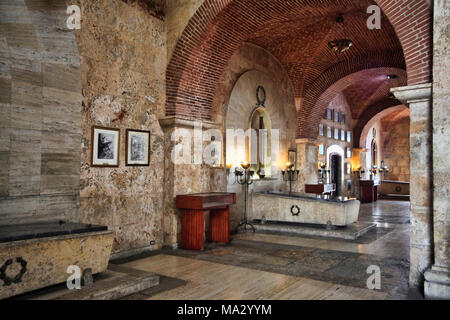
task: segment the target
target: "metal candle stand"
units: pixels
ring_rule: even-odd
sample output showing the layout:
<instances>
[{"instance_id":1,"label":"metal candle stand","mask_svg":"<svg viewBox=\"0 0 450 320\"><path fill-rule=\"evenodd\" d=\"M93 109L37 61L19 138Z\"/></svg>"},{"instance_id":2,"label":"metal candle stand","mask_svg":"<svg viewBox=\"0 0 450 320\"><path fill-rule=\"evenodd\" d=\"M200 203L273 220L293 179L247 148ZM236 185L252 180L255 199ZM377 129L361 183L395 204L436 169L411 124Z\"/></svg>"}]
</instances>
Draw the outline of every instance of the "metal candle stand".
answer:
<instances>
[{"instance_id":1,"label":"metal candle stand","mask_svg":"<svg viewBox=\"0 0 450 320\"><path fill-rule=\"evenodd\" d=\"M286 166L287 170L282 170L282 172L283 180L287 182L288 180L289 182L290 187L289 190L289 195L291 195L292 191L292 183L293 181L297 181L300 173L300 170L296 170L294 166L294 164L288 162Z\"/></svg>"},{"instance_id":2,"label":"metal candle stand","mask_svg":"<svg viewBox=\"0 0 450 320\"><path fill-rule=\"evenodd\" d=\"M244 186L244 215L242 221L238 224L237 231L241 227L244 231L248 230L247 227L254 232L256 232L256 228L252 224L248 222L247 215L247 204L248 186L253 184L253 176L255 172L253 170L249 170L250 164L246 162L241 164L243 171L235 169L235 183L237 183Z\"/></svg>"}]
</instances>

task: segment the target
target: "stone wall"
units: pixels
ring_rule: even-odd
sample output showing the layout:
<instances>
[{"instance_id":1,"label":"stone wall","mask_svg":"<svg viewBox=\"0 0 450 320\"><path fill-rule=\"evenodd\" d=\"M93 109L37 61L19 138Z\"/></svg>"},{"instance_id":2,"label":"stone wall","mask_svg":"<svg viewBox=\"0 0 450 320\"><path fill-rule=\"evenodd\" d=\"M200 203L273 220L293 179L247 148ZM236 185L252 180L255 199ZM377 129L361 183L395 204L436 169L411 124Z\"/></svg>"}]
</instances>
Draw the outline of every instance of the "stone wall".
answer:
<instances>
[{"instance_id":1,"label":"stone wall","mask_svg":"<svg viewBox=\"0 0 450 320\"><path fill-rule=\"evenodd\" d=\"M79 202L81 124L81 86L80 61L74 34L66 26L66 1L2 1L0 5L0 224L9 224L61 219L73 220L78 218Z\"/></svg>"},{"instance_id":2,"label":"stone wall","mask_svg":"<svg viewBox=\"0 0 450 320\"><path fill-rule=\"evenodd\" d=\"M393 123L388 119L383 119L382 124L384 140L382 148L383 150L384 158L382 159L391 171L385 178L388 180L409 182L410 178L410 160L409 151L410 147L409 140L410 118L407 116Z\"/></svg>"},{"instance_id":3,"label":"stone wall","mask_svg":"<svg viewBox=\"0 0 450 320\"><path fill-rule=\"evenodd\" d=\"M81 156L81 221L90 223L106 225L115 232L113 251L117 253L132 249L147 248L160 248L163 242L162 225L162 211L164 188L164 135L157 118L164 115L165 97L166 33L164 21L145 11L139 1L103 0L94 1L86 0L79 0L74 2L81 7L82 15L81 30L77 31L77 40L82 60L81 68L83 85L82 135ZM94 124L121 129L120 168L94 168L90 166L91 144L91 129ZM125 167L125 132L127 128L151 131L151 142L150 167ZM155 241L155 245L151 247L151 241Z\"/></svg>"},{"instance_id":4,"label":"stone wall","mask_svg":"<svg viewBox=\"0 0 450 320\"><path fill-rule=\"evenodd\" d=\"M278 129L280 139L278 160L272 159L272 168L270 178L255 181L248 192L279 191L288 189L288 184L283 181L280 173L288 159L287 152L289 148L295 148L296 114L292 86L280 63L269 53L262 48L249 44L244 44L233 56L226 70L222 76L220 88L217 92L214 101L215 117L216 121L224 122L225 128L230 129L241 129L245 131L250 128L250 121L253 110L257 107L256 89L260 85L265 88L267 98L265 104L265 109L271 121L272 129ZM243 187L234 182L233 170L229 170L227 191L237 193L237 204L231 208L231 228L236 227L242 217L243 207ZM227 165L238 166L243 159L234 159L233 163L227 163ZM233 151L226 149L226 155Z\"/></svg>"}]
</instances>

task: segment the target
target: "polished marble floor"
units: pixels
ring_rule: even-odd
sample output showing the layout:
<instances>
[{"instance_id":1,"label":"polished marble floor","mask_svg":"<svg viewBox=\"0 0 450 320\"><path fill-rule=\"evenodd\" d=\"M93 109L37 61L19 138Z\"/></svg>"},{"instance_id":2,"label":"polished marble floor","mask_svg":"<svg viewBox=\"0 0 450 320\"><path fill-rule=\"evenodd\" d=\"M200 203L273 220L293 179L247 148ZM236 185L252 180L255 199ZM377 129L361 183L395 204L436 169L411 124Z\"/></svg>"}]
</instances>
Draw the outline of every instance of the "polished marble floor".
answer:
<instances>
[{"instance_id":1,"label":"polished marble floor","mask_svg":"<svg viewBox=\"0 0 450 320\"><path fill-rule=\"evenodd\" d=\"M127 266L157 273L165 276L184 280L186 284L146 298L153 299L317 299L407 299L412 297L408 287L409 261L409 202L389 201L380 201L374 204L365 204L361 206L360 221L373 222L377 223L377 228L356 241L257 233L244 233L235 235L230 245L208 245L204 251L168 250L153 253L149 256L124 261ZM381 290L367 290L367 268L374 265L381 268Z\"/></svg>"}]
</instances>

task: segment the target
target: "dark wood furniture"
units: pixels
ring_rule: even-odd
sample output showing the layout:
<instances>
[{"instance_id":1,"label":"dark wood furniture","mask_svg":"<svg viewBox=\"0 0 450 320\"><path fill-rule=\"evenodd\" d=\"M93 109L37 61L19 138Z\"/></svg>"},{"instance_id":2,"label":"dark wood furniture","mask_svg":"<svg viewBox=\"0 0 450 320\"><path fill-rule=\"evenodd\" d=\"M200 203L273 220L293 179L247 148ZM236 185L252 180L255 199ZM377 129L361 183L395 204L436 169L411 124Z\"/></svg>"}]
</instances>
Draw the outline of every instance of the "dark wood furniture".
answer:
<instances>
[{"instance_id":1,"label":"dark wood furniture","mask_svg":"<svg viewBox=\"0 0 450 320\"><path fill-rule=\"evenodd\" d=\"M305 192L307 193L321 195L326 194L330 194L336 190L336 185L334 184L306 184L305 187Z\"/></svg>"},{"instance_id":2,"label":"dark wood furniture","mask_svg":"<svg viewBox=\"0 0 450 320\"><path fill-rule=\"evenodd\" d=\"M378 201L378 186L380 185L379 181L369 180L360 180L360 185L361 193L360 191L361 197L361 202L364 203L370 203Z\"/></svg>"},{"instance_id":3,"label":"dark wood furniture","mask_svg":"<svg viewBox=\"0 0 450 320\"><path fill-rule=\"evenodd\" d=\"M203 250L205 239L205 214L210 213L210 230L209 241L214 242L225 243L229 243L229 216L230 218L229 206L236 203L236 193L203 193L201 194L179 195L176 198L176 207L182 211L182 234L181 245L183 249L196 250Z\"/></svg>"}]
</instances>

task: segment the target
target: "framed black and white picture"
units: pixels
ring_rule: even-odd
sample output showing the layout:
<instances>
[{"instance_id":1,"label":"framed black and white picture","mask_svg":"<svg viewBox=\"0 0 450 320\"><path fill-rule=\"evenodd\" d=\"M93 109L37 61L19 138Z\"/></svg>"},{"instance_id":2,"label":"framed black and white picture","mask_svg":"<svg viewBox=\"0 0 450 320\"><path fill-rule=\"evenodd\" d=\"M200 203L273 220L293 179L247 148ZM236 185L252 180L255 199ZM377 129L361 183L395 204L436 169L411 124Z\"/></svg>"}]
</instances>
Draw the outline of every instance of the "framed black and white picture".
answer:
<instances>
[{"instance_id":1,"label":"framed black and white picture","mask_svg":"<svg viewBox=\"0 0 450 320\"><path fill-rule=\"evenodd\" d=\"M324 126L323 124L319 124L319 135L323 137L324 135Z\"/></svg>"},{"instance_id":2,"label":"framed black and white picture","mask_svg":"<svg viewBox=\"0 0 450 320\"><path fill-rule=\"evenodd\" d=\"M327 109L327 113L326 118L328 120L333 120L333 110L329 109Z\"/></svg>"},{"instance_id":3,"label":"framed black and white picture","mask_svg":"<svg viewBox=\"0 0 450 320\"><path fill-rule=\"evenodd\" d=\"M338 128L334 128L334 138L335 140L339 140L340 138L340 130Z\"/></svg>"},{"instance_id":4,"label":"framed black and white picture","mask_svg":"<svg viewBox=\"0 0 450 320\"><path fill-rule=\"evenodd\" d=\"M119 156L120 134L120 129L102 127L98 126L92 126L91 153L91 166L96 167L119 167Z\"/></svg>"},{"instance_id":5,"label":"framed black and white picture","mask_svg":"<svg viewBox=\"0 0 450 320\"><path fill-rule=\"evenodd\" d=\"M351 131L347 131L347 142L351 142L352 136L352 135Z\"/></svg>"},{"instance_id":6,"label":"framed black and white picture","mask_svg":"<svg viewBox=\"0 0 450 320\"><path fill-rule=\"evenodd\" d=\"M341 124L344 125L346 124L346 116L347 115L343 114L341 116Z\"/></svg>"},{"instance_id":7,"label":"framed black and white picture","mask_svg":"<svg viewBox=\"0 0 450 320\"><path fill-rule=\"evenodd\" d=\"M341 141L346 141L346 131L345 130L341 130Z\"/></svg>"},{"instance_id":8,"label":"framed black and white picture","mask_svg":"<svg viewBox=\"0 0 450 320\"><path fill-rule=\"evenodd\" d=\"M340 122L340 112L336 111L334 113L334 121L338 123Z\"/></svg>"},{"instance_id":9,"label":"framed black and white picture","mask_svg":"<svg viewBox=\"0 0 450 320\"><path fill-rule=\"evenodd\" d=\"M126 166L149 166L150 150L150 131L127 129L126 132Z\"/></svg>"},{"instance_id":10,"label":"framed black and white picture","mask_svg":"<svg viewBox=\"0 0 450 320\"><path fill-rule=\"evenodd\" d=\"M327 127L327 136L328 138L332 138L333 136L332 132L332 128L331 127Z\"/></svg>"}]
</instances>

